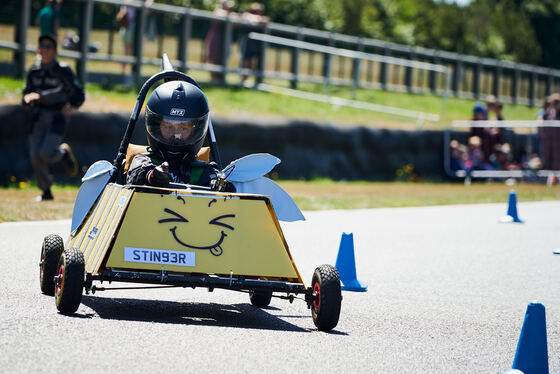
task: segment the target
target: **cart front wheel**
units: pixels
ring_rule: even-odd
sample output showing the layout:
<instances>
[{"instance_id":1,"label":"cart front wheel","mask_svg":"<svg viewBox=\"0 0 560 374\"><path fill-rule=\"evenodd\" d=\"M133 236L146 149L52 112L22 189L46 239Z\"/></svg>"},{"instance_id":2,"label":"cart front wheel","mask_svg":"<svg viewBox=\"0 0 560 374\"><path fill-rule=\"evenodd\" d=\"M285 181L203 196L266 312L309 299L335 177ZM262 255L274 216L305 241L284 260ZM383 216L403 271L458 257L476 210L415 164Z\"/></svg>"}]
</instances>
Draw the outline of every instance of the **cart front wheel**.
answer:
<instances>
[{"instance_id":1,"label":"cart front wheel","mask_svg":"<svg viewBox=\"0 0 560 374\"><path fill-rule=\"evenodd\" d=\"M252 305L261 308L266 307L270 304L272 296L272 292L268 291L251 291L250 294L250 300Z\"/></svg>"},{"instance_id":2,"label":"cart front wheel","mask_svg":"<svg viewBox=\"0 0 560 374\"><path fill-rule=\"evenodd\" d=\"M57 309L63 314L72 314L77 310L81 302L82 294L84 283L84 275L85 269L83 253L75 248L64 250L58 262L57 273L55 277L55 301Z\"/></svg>"},{"instance_id":3,"label":"cart front wheel","mask_svg":"<svg viewBox=\"0 0 560 374\"><path fill-rule=\"evenodd\" d=\"M328 331L334 328L338 323L341 307L342 298L340 281L338 272L332 265L322 265L316 268L312 278L313 302L311 306L312 315L314 323L319 330L324 331Z\"/></svg>"},{"instance_id":4,"label":"cart front wheel","mask_svg":"<svg viewBox=\"0 0 560 374\"><path fill-rule=\"evenodd\" d=\"M54 295L54 283L53 279L56 274L58 261L60 256L64 249L63 239L59 235L51 234L44 238L41 252L40 269L40 287L42 292L47 295L52 296Z\"/></svg>"}]
</instances>

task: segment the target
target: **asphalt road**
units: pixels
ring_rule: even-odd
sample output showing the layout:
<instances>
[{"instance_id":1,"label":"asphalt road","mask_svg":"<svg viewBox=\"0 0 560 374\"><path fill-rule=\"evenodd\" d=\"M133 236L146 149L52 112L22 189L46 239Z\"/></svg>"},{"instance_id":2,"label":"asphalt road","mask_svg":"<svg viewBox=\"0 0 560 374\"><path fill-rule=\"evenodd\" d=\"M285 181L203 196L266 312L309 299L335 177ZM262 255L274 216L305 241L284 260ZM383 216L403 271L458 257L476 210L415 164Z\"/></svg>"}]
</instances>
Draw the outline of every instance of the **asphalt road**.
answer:
<instances>
[{"instance_id":1,"label":"asphalt road","mask_svg":"<svg viewBox=\"0 0 560 374\"><path fill-rule=\"evenodd\" d=\"M511 367L527 304L536 299L546 306L550 373L560 373L560 256L551 253L560 246L560 202L520 203L519 211L526 224L500 224L497 219L506 212L505 204L339 211L306 212L307 222L282 224L301 275L309 282L315 266L335 261L342 232L354 232L358 278L369 285L367 293L344 292L340 323L332 333L317 332L304 302L273 299L270 307L262 310L251 306L246 294L220 290L211 293L201 289L169 289L101 292L83 297L82 304L73 317L57 314L53 298L40 294L38 265L42 238L50 232L68 236L70 221L7 223L0 224L0 291L2 301L0 311L0 367L2 372L40 372L81 373L106 371L117 372L287 372L486 373L499 373Z\"/></svg>"}]
</instances>

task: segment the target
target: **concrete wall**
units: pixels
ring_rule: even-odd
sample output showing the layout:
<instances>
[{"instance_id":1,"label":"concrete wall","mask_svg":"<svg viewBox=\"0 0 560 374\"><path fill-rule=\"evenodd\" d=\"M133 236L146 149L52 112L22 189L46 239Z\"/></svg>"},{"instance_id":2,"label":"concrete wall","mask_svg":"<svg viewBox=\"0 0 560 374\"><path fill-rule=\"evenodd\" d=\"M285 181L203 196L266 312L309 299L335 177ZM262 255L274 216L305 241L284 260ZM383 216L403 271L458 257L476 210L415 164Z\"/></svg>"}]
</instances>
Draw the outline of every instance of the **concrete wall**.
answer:
<instances>
[{"instance_id":1,"label":"concrete wall","mask_svg":"<svg viewBox=\"0 0 560 374\"><path fill-rule=\"evenodd\" d=\"M396 170L410 163L414 165L414 172L424 179L445 179L443 167L443 137L441 131L405 131L346 126L342 127L297 120L262 120L250 118L230 118L215 116L213 122L222 159L225 165L235 158L252 153L267 152L279 157L283 162L274 169L282 179L307 179L315 177L325 177L337 180L394 180ZM115 157L128 120L128 114L78 112L71 116L65 139L72 147L80 164L85 167L102 158L112 162ZM12 175L23 181L32 178L32 171L27 152L27 136L24 123L24 110L19 106L1 106L0 111L0 142L4 155L0 160L0 183L6 184ZM146 144L143 118L140 118L133 138L133 143ZM52 170L59 182L78 183L79 179L69 180L64 177L60 165L53 165Z\"/></svg>"}]
</instances>

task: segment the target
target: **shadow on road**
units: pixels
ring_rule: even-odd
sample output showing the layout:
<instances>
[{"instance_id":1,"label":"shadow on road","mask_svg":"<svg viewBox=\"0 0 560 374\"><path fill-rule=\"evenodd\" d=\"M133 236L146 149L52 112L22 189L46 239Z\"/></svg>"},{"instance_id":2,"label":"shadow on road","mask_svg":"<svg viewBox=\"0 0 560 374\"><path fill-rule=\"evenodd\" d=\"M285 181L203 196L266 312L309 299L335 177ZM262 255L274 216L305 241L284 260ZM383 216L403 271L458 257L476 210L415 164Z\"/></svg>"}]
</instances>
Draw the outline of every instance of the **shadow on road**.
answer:
<instances>
[{"instance_id":1,"label":"shadow on road","mask_svg":"<svg viewBox=\"0 0 560 374\"><path fill-rule=\"evenodd\" d=\"M265 309L261 309L248 304L238 304L228 305L212 303L175 302L169 301L143 300L124 298L105 298L83 295L82 303L95 311L100 318L107 319L177 324L186 324L231 327L300 332L311 332L311 329L305 329L285 321L271 314L267 313ZM309 323L313 325L310 315Z\"/></svg>"}]
</instances>

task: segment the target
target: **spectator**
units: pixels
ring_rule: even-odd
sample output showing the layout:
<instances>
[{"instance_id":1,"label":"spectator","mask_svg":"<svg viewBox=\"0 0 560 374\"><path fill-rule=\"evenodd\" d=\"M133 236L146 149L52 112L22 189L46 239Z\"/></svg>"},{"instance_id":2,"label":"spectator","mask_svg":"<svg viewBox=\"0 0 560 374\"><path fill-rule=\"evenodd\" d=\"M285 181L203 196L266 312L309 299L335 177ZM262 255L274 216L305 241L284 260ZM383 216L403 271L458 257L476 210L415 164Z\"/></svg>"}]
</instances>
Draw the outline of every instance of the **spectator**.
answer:
<instances>
[{"instance_id":1,"label":"spectator","mask_svg":"<svg viewBox=\"0 0 560 374\"><path fill-rule=\"evenodd\" d=\"M540 158L542 154L541 143L541 139L544 135L543 133L544 127L537 127L537 133L533 137L533 149L539 154L535 156ZM549 95L543 99L542 106L537 113L537 121L544 121L548 110L550 106ZM542 162L541 165L542 167Z\"/></svg>"},{"instance_id":2,"label":"spectator","mask_svg":"<svg viewBox=\"0 0 560 374\"><path fill-rule=\"evenodd\" d=\"M501 113L503 108L503 103L493 95L488 95L486 98L486 104L488 116L488 119L492 119L490 117L490 113L494 114L495 119L500 121L504 119Z\"/></svg>"},{"instance_id":3,"label":"spectator","mask_svg":"<svg viewBox=\"0 0 560 374\"><path fill-rule=\"evenodd\" d=\"M467 171L476 170L487 170L491 169L488 164L485 163L485 156L482 150L480 137L476 136L471 136L468 141L468 158L465 164L465 168Z\"/></svg>"},{"instance_id":4,"label":"spectator","mask_svg":"<svg viewBox=\"0 0 560 374\"><path fill-rule=\"evenodd\" d=\"M537 120L544 120L548 110L550 107L550 96L543 98L543 101L542 106L539 110L537 114Z\"/></svg>"},{"instance_id":5,"label":"spectator","mask_svg":"<svg viewBox=\"0 0 560 374\"><path fill-rule=\"evenodd\" d=\"M484 105L480 104L482 103L476 102L473 108L473 115L471 120L474 121L483 121L488 120L488 113L487 109Z\"/></svg>"},{"instance_id":6,"label":"spectator","mask_svg":"<svg viewBox=\"0 0 560 374\"><path fill-rule=\"evenodd\" d=\"M466 170L466 163L468 159L468 153L466 145L461 144L456 140L452 140L450 143L450 154L451 158L450 163L450 167L453 171L462 170Z\"/></svg>"},{"instance_id":7,"label":"spectator","mask_svg":"<svg viewBox=\"0 0 560 374\"><path fill-rule=\"evenodd\" d=\"M512 144L514 141L514 133L512 128L508 127L497 127L492 130L499 135L499 139L503 144L507 143ZM505 121L502 113L504 105L499 99L494 98L493 104L491 108L489 107L488 111L494 113L495 120L500 121Z\"/></svg>"},{"instance_id":8,"label":"spectator","mask_svg":"<svg viewBox=\"0 0 560 374\"><path fill-rule=\"evenodd\" d=\"M23 91L23 101L26 111L26 117L29 128L29 150L32 164L39 187L43 193L35 200L39 201L52 200L53 196L50 188L53 182L48 169L50 163L61 162L69 176L73 177L77 175L78 165L69 145L65 143L61 143L64 135L67 120L66 116L75 108L79 107L84 102L84 93L82 88L75 78L69 66L59 64L56 59L57 51L57 42L51 35L43 35L39 37L37 52L40 58L28 73L25 87Z\"/></svg>"},{"instance_id":9,"label":"spectator","mask_svg":"<svg viewBox=\"0 0 560 374\"><path fill-rule=\"evenodd\" d=\"M219 20L211 20L209 29L205 39L205 62L209 64L221 65L227 57L223 55L224 51L223 50L222 41L224 30L224 22ZM232 10L235 4L233 1L225 0L219 2L214 11L213 14L217 16L222 16L222 17L235 15ZM211 72L211 78L212 82L218 82L222 83L224 79L224 75L220 72Z\"/></svg>"},{"instance_id":10,"label":"spectator","mask_svg":"<svg viewBox=\"0 0 560 374\"><path fill-rule=\"evenodd\" d=\"M502 121L504 120L502 113L503 108L503 104L500 100L496 100L496 102L494 106L494 113L496 117L497 120Z\"/></svg>"},{"instance_id":11,"label":"spectator","mask_svg":"<svg viewBox=\"0 0 560 374\"><path fill-rule=\"evenodd\" d=\"M40 26L40 35L52 35L56 41L58 38L58 33L60 18L59 11L61 0L48 0L45 6L39 12L36 19L36 26Z\"/></svg>"},{"instance_id":12,"label":"spectator","mask_svg":"<svg viewBox=\"0 0 560 374\"><path fill-rule=\"evenodd\" d=\"M131 6L123 5L117 14L116 19L118 23L119 27L119 31L124 47L124 51L126 56L133 56L134 28L135 30L136 13L135 9ZM122 67L122 75L126 74L126 68L127 64L123 62Z\"/></svg>"},{"instance_id":13,"label":"spectator","mask_svg":"<svg viewBox=\"0 0 560 374\"><path fill-rule=\"evenodd\" d=\"M541 158L544 170L560 170L560 127L550 127L542 127L540 133ZM560 120L560 94L554 92L549 98L549 106L544 117L545 120Z\"/></svg>"},{"instance_id":14,"label":"spectator","mask_svg":"<svg viewBox=\"0 0 560 374\"><path fill-rule=\"evenodd\" d=\"M519 165L512 160L511 146L507 143L502 144L497 144L495 147L494 152L491 158L492 160L492 165L494 169L501 170L519 170Z\"/></svg>"},{"instance_id":15,"label":"spectator","mask_svg":"<svg viewBox=\"0 0 560 374\"><path fill-rule=\"evenodd\" d=\"M241 39L242 62L242 66L244 69L257 70L262 48L262 42L247 38L249 33L254 30L257 31L261 31L258 29L250 28L245 30L244 34ZM252 24L257 25L261 27L270 21L269 17L264 16L264 6L260 3L252 3L247 10L242 13L241 17ZM242 74L241 79L242 83L246 80L247 76L246 74Z\"/></svg>"},{"instance_id":16,"label":"spectator","mask_svg":"<svg viewBox=\"0 0 560 374\"><path fill-rule=\"evenodd\" d=\"M158 27L157 16L152 11L149 7L153 4L154 0L146 0L145 5L146 9L145 10L147 27L145 29L145 34L148 41L154 42L158 33Z\"/></svg>"}]
</instances>

